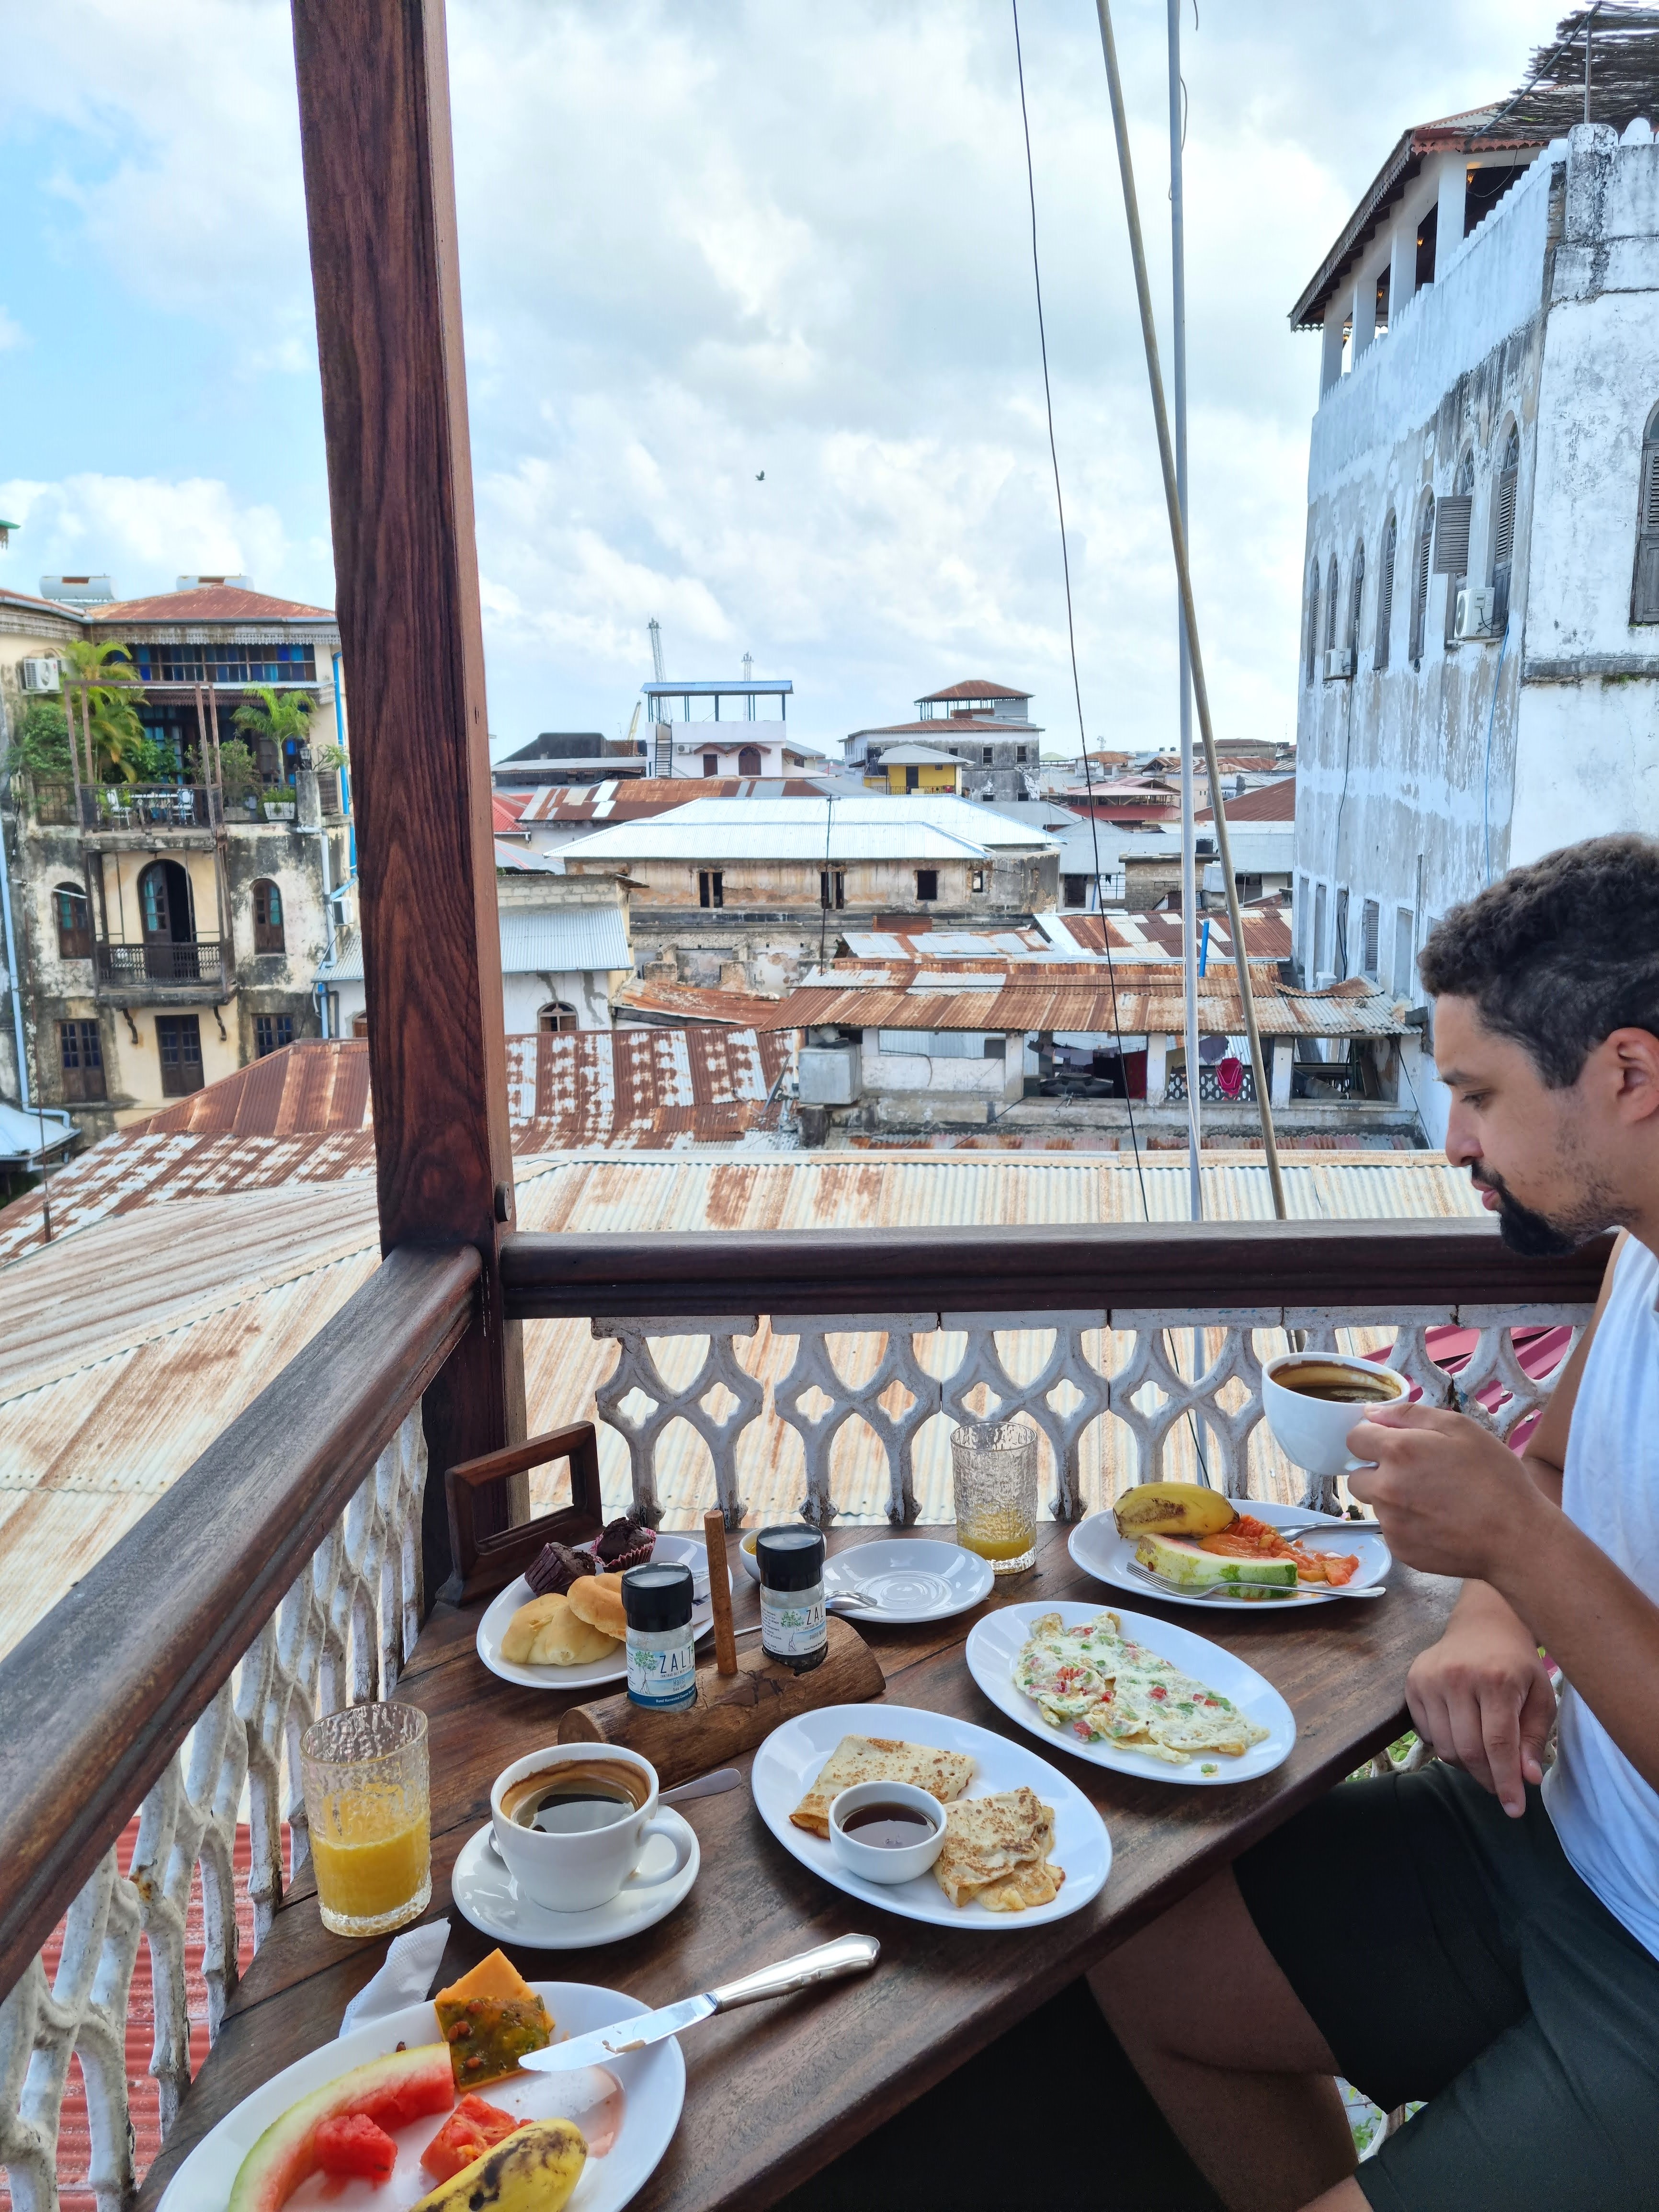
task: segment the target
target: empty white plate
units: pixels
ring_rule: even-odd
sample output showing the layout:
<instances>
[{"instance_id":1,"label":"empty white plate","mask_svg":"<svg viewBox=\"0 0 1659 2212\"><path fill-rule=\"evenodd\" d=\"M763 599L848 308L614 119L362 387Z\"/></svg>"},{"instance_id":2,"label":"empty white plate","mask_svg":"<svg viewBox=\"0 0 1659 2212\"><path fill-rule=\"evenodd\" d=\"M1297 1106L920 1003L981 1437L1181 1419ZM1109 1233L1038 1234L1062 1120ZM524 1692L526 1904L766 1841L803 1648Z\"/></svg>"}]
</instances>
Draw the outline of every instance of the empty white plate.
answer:
<instances>
[{"instance_id":1,"label":"empty white plate","mask_svg":"<svg viewBox=\"0 0 1659 2212\"><path fill-rule=\"evenodd\" d=\"M952 1542L917 1538L877 1540L838 1551L826 1562L825 1597L855 1589L878 1601L874 1607L860 1607L845 1616L855 1624L910 1625L947 1619L972 1608L989 1595L995 1579L991 1564Z\"/></svg>"}]
</instances>

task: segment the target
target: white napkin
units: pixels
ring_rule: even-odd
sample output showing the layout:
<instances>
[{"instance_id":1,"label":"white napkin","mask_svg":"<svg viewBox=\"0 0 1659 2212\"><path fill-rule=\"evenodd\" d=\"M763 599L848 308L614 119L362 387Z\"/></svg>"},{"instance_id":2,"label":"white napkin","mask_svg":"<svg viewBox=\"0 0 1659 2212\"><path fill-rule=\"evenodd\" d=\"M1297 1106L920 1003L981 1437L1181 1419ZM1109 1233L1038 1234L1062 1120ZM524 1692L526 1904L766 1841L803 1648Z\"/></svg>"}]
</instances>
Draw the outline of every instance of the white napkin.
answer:
<instances>
[{"instance_id":1,"label":"white napkin","mask_svg":"<svg viewBox=\"0 0 1659 2212\"><path fill-rule=\"evenodd\" d=\"M391 1942L382 1967L346 2006L341 2020L341 2033L417 2002L428 1995L451 1932L448 1919L441 1919L404 1931Z\"/></svg>"}]
</instances>

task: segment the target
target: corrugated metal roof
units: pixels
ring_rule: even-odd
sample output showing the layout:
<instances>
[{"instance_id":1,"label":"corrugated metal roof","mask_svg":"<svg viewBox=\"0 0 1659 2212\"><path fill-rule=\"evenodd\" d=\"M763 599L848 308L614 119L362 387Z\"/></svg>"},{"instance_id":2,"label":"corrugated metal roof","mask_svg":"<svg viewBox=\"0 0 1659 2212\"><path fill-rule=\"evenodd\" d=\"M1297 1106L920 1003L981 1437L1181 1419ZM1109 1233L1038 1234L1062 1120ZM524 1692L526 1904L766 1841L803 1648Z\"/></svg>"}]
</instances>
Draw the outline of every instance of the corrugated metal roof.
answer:
<instances>
[{"instance_id":1,"label":"corrugated metal roof","mask_svg":"<svg viewBox=\"0 0 1659 2212\"><path fill-rule=\"evenodd\" d=\"M623 910L617 904L610 903L544 908L505 908L499 914L502 968L505 974L552 972L610 972L631 969L632 959Z\"/></svg>"},{"instance_id":2,"label":"corrugated metal roof","mask_svg":"<svg viewBox=\"0 0 1659 2212\"><path fill-rule=\"evenodd\" d=\"M757 994L639 979L623 983L613 994L613 1004L617 1012L647 1019L656 1018L682 1025L705 1024L738 1027L764 1026L779 1001Z\"/></svg>"},{"instance_id":3,"label":"corrugated metal roof","mask_svg":"<svg viewBox=\"0 0 1659 2212\"><path fill-rule=\"evenodd\" d=\"M1294 775L1246 790L1237 796L1224 798L1224 810L1227 823L1250 822L1294 822L1296 809L1296 780ZM1194 813L1195 823L1214 823L1215 808L1206 805Z\"/></svg>"},{"instance_id":4,"label":"corrugated metal roof","mask_svg":"<svg viewBox=\"0 0 1659 2212\"><path fill-rule=\"evenodd\" d=\"M1025 968L1008 977L987 976L985 989L965 988L972 971L964 965L946 980L940 970L889 964L866 976L838 970L836 987L799 988L777 1005L767 1025L781 1029L835 1024L919 1030L954 1030L1012 1033L1052 1031L1180 1035L1185 1022L1181 977L1172 963L1149 967L1118 962L1113 970L1096 964L1083 974L1073 964ZM1276 965L1252 965L1252 1000L1263 1036L1379 1037L1405 1033L1404 1012L1385 993L1352 981L1323 993L1292 993L1279 982ZM1197 987L1199 1026L1203 1034L1234 1036L1244 1026L1237 978L1231 968L1212 965Z\"/></svg>"},{"instance_id":5,"label":"corrugated metal roof","mask_svg":"<svg viewBox=\"0 0 1659 2212\"><path fill-rule=\"evenodd\" d=\"M237 624L297 622L333 623L335 611L285 600L236 586L202 586L135 600L100 603L87 610L94 623Z\"/></svg>"},{"instance_id":6,"label":"corrugated metal roof","mask_svg":"<svg viewBox=\"0 0 1659 2212\"><path fill-rule=\"evenodd\" d=\"M520 823L617 822L658 815L702 799L760 797L786 799L823 795L816 784L799 778L643 778L621 784L613 780L596 785L550 785L539 787L522 809Z\"/></svg>"},{"instance_id":7,"label":"corrugated metal roof","mask_svg":"<svg viewBox=\"0 0 1659 2212\"><path fill-rule=\"evenodd\" d=\"M311 1338L323 1329L379 1263L372 1182L203 1197L107 1221L21 1260L8 1276L9 1339L0 1351L0 1653L12 1646ZM789 1230L1140 1218L1141 1187L1154 1220L1187 1217L1187 1170L1181 1155L1130 1159L912 1154L877 1159L821 1154L715 1158L691 1154L618 1156L613 1148L517 1164L518 1217L522 1226L551 1231ZM1283 1163L1289 1210L1293 1218L1422 1218L1480 1213L1468 1180L1429 1155L1288 1155ZM591 1415L617 1352L580 1321L525 1323L528 1413L532 1430ZM763 1519L786 1517L799 1507L801 1486L799 1441L770 1405L769 1390L793 1363L796 1340L765 1322L738 1350L743 1364L769 1389L764 1420L744 1440L740 1478L753 1510ZM628 1033L649 1052L655 1089L648 1112L728 1111L752 1098L766 1068L699 1060L684 1036ZM706 1448L678 1424L663 1440L659 1484L672 1525L694 1525L709 1490ZM1201 1166L1206 1216L1267 1219L1273 1215L1265 1167L1238 1158L1206 1158ZM852 1424L836 1449L834 1490L843 1514L880 1519L885 1474L867 1431ZM926 1517L948 1518L947 1450L936 1420L917 1442L918 1486ZM1115 1424L1103 1423L1084 1455L1086 1494L1107 1496L1129 1477ZM600 1467L607 1511L618 1510L629 1495L627 1449L616 1432L601 1426ZM836 1360L849 1379L874 1371L883 1340L874 1333L836 1339ZM549 1120L570 1127L573 1106L561 1095L564 1063L537 1072ZM665 1376L693 1372L702 1349L695 1338L659 1345ZM1043 1332L1002 1339L1003 1356L1018 1370L1048 1349ZM143 1149L236 1140L173 1133L137 1140ZM550 1502L551 1470L532 1478L538 1508ZM635 1066L629 1053L617 1062L625 1091ZM691 1103L661 1103L671 1087ZM612 1127L635 1109L619 1102Z\"/></svg>"},{"instance_id":8,"label":"corrugated metal roof","mask_svg":"<svg viewBox=\"0 0 1659 2212\"><path fill-rule=\"evenodd\" d=\"M672 859L706 860L799 859L838 861L868 860L986 859L999 852L1037 853L1052 842L1043 833L951 794L856 793L837 797L701 799L650 819L597 831L562 848L569 861Z\"/></svg>"}]
</instances>

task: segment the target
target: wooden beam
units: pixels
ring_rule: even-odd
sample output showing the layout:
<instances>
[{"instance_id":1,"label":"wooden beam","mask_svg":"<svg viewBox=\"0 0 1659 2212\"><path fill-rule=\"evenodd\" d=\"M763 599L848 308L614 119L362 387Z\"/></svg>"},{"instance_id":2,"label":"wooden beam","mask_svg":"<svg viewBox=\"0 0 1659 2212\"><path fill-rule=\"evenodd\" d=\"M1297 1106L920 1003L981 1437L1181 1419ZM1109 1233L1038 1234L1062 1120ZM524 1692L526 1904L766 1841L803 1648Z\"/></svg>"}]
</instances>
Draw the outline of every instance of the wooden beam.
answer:
<instances>
[{"instance_id":1,"label":"wooden beam","mask_svg":"<svg viewBox=\"0 0 1659 2212\"><path fill-rule=\"evenodd\" d=\"M463 1246L445 1253L395 1252L327 1325L0 1663L0 1996L11 1989L106 1849L115 1841L194 1722L234 1668L473 1319L479 1270L475 1253Z\"/></svg>"},{"instance_id":2,"label":"wooden beam","mask_svg":"<svg viewBox=\"0 0 1659 2212\"><path fill-rule=\"evenodd\" d=\"M471 1243L484 1267L482 1316L428 1398L428 1442L436 1478L428 1488L428 1589L436 1590L448 1570L443 1469L523 1438L522 1350L501 1314L495 1240L513 1209L501 966L442 0L292 0L302 152L317 321L341 639L353 686L353 782L358 832L359 890L382 1249L413 1243Z\"/></svg>"},{"instance_id":3,"label":"wooden beam","mask_svg":"<svg viewBox=\"0 0 1659 2212\"><path fill-rule=\"evenodd\" d=\"M503 1241L501 1267L507 1313L515 1317L896 1313L917 1311L1194 1310L1374 1307L1376 1310L1594 1304L1612 1241L1603 1237L1564 1260L1520 1260L1484 1221L1409 1220L1193 1223L674 1234L515 1235Z\"/></svg>"}]
</instances>

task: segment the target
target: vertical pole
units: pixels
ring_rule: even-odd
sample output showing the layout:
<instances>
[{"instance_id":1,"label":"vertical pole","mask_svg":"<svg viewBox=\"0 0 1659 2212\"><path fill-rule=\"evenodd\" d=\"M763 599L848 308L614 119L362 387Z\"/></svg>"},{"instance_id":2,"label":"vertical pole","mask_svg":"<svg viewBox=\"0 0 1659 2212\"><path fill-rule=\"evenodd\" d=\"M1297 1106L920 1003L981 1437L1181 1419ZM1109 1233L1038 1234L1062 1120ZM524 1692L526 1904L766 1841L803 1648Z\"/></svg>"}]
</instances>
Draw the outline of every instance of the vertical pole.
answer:
<instances>
[{"instance_id":1,"label":"vertical pole","mask_svg":"<svg viewBox=\"0 0 1659 2212\"><path fill-rule=\"evenodd\" d=\"M1188 1196L1190 1218L1202 1218L1201 1143L1196 971L1197 903L1190 659L1186 624L1177 593L1182 858L1181 882L1185 1053L1189 1146ZM1175 447L1177 491L1183 531L1188 530L1182 132L1179 0L1168 0L1168 20L1172 265L1172 352Z\"/></svg>"},{"instance_id":2,"label":"vertical pole","mask_svg":"<svg viewBox=\"0 0 1659 2212\"><path fill-rule=\"evenodd\" d=\"M434 1595L453 1563L443 1470L524 1437L521 1326L503 1321L498 1244L514 1210L484 683L458 263L443 0L292 0L303 167L316 310L342 652L354 670L359 889L381 1245L472 1243L483 1261L479 1307L471 1328L425 1395L429 1470L424 1527L428 1593ZM505 1501L506 1519L522 1510L522 1496Z\"/></svg>"}]
</instances>

